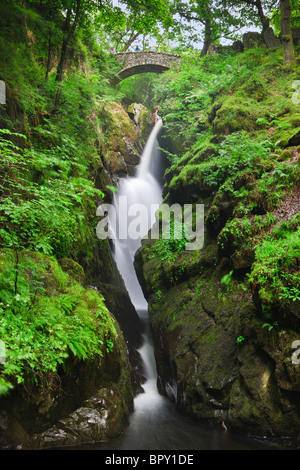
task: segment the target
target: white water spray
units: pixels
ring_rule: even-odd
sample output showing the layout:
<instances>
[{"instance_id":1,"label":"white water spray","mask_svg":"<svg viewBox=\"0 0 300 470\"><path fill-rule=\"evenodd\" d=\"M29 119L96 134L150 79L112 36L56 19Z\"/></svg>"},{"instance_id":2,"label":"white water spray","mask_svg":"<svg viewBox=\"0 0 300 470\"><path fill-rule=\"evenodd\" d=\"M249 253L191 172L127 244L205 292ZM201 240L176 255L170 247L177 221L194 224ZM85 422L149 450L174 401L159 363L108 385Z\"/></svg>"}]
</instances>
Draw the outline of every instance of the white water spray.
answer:
<instances>
[{"instance_id":1,"label":"white water spray","mask_svg":"<svg viewBox=\"0 0 300 470\"><path fill-rule=\"evenodd\" d=\"M153 175L155 168L159 163L158 160L160 154L157 151L158 144L157 143L157 137L163 125L162 119L159 119L154 128L147 141L142 157L140 165L138 167L137 175L137 179L147 180L149 176Z\"/></svg>"},{"instance_id":2,"label":"white water spray","mask_svg":"<svg viewBox=\"0 0 300 470\"><path fill-rule=\"evenodd\" d=\"M155 218L153 208L155 204L161 205L162 201L162 189L156 178L152 175L160 164L160 153L158 149L157 137L162 127L162 122L160 119L153 129L143 152L136 176L124 180L114 198L114 204L117 214L117 233L121 231L127 231L130 220L127 214L121 213L120 206L120 198L125 196L127 199L127 206L132 208L134 204L142 204L147 207L149 216L147 221L144 225L144 231L140 237L146 236ZM146 301L136 275L133 263L136 250L141 246L141 238L136 240L127 237L121 240L117 238L115 242L114 258L121 274L132 302L141 318L147 323L148 311L148 305ZM139 395L135 400L135 419L145 412L153 407L157 408L158 405L163 402L163 398L159 394L157 390L157 375L153 347L149 341L150 336L147 331L144 337L144 343L140 351L141 356L143 361L147 380L143 386L145 393Z\"/></svg>"},{"instance_id":3,"label":"white water spray","mask_svg":"<svg viewBox=\"0 0 300 470\"><path fill-rule=\"evenodd\" d=\"M143 204L147 209L148 217L148 221L144 221L143 225L144 231L141 230L141 237L135 240L129 237L121 240L117 238L115 241L114 257L119 270L122 276L132 302L137 311L142 310L147 310L148 307L135 273L133 264L135 252L141 245L141 238L146 235L155 219L153 211L153 206L162 204L162 189L150 170L151 167L154 168L159 165L160 152L157 149L158 145L157 138L162 126L162 122L160 119L153 129L143 153L136 177L130 177L122 182L118 191L114 197L114 205L116 209L117 217L117 234L121 232L126 232L131 221L127 214L122 213L122 209L120 206L120 199L126 197L128 208L133 208L135 204Z\"/></svg>"}]
</instances>

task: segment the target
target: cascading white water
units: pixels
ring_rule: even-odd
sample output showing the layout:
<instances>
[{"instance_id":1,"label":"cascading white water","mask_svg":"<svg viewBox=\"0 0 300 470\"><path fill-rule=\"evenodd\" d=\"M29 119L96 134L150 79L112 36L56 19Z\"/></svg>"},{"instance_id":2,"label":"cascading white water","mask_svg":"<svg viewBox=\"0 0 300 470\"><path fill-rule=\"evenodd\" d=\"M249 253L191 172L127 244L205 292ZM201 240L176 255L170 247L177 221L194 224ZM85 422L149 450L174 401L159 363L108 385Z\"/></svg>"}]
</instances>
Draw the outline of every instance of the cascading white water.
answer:
<instances>
[{"instance_id":1,"label":"cascading white water","mask_svg":"<svg viewBox=\"0 0 300 470\"><path fill-rule=\"evenodd\" d=\"M162 189L156 178L153 175L155 169L159 166L160 152L158 149L157 137L162 127L162 120L159 120L153 129L143 152L136 176L127 179L122 182L119 189L114 198L114 205L116 209L117 219L117 233L126 233L131 220L127 213L122 212L123 206L120 201L125 198L128 211L136 204L143 204L147 209L148 219L142 223L142 227L140 227L140 237L136 239L128 237L124 239L117 238L115 241L114 252L114 258L121 274L132 302L135 307L137 312L147 325L147 310L148 306L137 278L133 264L135 252L141 245L141 238L145 236L148 232L155 219L154 204L159 205L162 201ZM150 339L149 330L144 337L144 344L140 350L141 357L144 363L145 373L147 380L143 387L145 392L137 397L135 401L135 414L141 413L146 403L147 408L153 406L157 407L164 399L158 394L156 382L157 376L153 348L149 341Z\"/></svg>"},{"instance_id":2,"label":"cascading white water","mask_svg":"<svg viewBox=\"0 0 300 470\"><path fill-rule=\"evenodd\" d=\"M158 146L157 141L157 137L163 125L162 119L159 119L154 128L147 141L142 157L140 165L138 167L137 175L137 179L147 180L149 177L153 178L154 171L159 162L157 161L160 157L160 153L157 148ZM161 195L161 188L158 189Z\"/></svg>"},{"instance_id":3,"label":"cascading white water","mask_svg":"<svg viewBox=\"0 0 300 470\"><path fill-rule=\"evenodd\" d=\"M150 170L159 164L160 153L158 149L157 137L162 127L162 122L160 119L153 129L145 147L137 173L137 177L130 177L122 182L119 189L114 198L114 205L116 209L117 217L117 238L115 242L114 255L115 260L133 304L137 310L147 310L147 304L136 276L133 264L135 253L141 244L141 238L147 234L154 220L153 205L162 203L162 189ZM148 216L148 220L143 220L142 227L140 227L140 236L137 240L129 237L122 239L118 238L118 232L127 233L128 227L133 219L128 213L124 213L123 204L119 203L126 198L127 209L133 209L136 204L142 204L147 210Z\"/></svg>"}]
</instances>

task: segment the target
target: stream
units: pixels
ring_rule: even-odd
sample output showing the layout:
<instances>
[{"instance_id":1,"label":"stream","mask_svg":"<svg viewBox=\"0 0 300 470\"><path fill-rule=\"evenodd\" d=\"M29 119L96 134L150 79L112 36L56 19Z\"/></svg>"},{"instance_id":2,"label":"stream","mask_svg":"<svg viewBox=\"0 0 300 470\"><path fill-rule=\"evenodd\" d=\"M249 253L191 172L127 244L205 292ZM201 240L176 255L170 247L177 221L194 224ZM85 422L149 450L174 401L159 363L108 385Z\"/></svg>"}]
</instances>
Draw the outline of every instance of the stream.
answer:
<instances>
[{"instance_id":1,"label":"stream","mask_svg":"<svg viewBox=\"0 0 300 470\"><path fill-rule=\"evenodd\" d=\"M138 281L133 265L134 255L141 244L140 238L125 237L114 241L114 257L132 301L139 316L145 325L144 343L140 351L145 370L146 382L143 386L144 392L138 395L134 401L134 411L131 416L129 425L124 434L120 437L110 442L103 442L80 447L84 449L103 450L115 451L121 450L243 450L275 449L273 444L262 440L252 439L235 435L222 429L203 424L179 413L171 401L159 394L157 387L157 374L147 304ZM134 220L129 218L125 210L125 202L128 208L134 208L138 204L143 204L149 215L147 223L141 222L141 236L146 235L154 220L152 205L162 203L162 187L159 181L160 167L160 155L157 138L162 126L162 121L158 120L148 140L135 176L122 181L119 189L114 198L114 205L117 210L117 232L125 233Z\"/></svg>"}]
</instances>

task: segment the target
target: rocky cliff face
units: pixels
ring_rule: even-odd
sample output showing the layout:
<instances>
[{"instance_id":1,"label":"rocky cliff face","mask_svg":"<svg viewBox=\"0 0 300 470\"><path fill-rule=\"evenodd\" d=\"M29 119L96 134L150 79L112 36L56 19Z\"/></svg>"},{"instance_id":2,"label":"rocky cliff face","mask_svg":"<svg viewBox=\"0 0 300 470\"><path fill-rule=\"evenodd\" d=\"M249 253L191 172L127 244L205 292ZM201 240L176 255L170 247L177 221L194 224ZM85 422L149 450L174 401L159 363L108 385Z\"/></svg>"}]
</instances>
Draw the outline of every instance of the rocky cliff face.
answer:
<instances>
[{"instance_id":1,"label":"rocky cliff face","mask_svg":"<svg viewBox=\"0 0 300 470\"><path fill-rule=\"evenodd\" d=\"M40 320L40 326L35 330L28 324L32 337L32 345L27 344L24 338L22 343L26 371L23 378L21 367L19 382L7 396L2 396L0 402L0 444L2 448L20 448L25 449L53 447L115 437L120 434L125 425L133 403L132 367L130 363L126 344L122 331L111 313L106 309L102 295L96 290L84 285L84 273L81 266L72 260L61 260L62 269L56 260L45 255L24 251L18 255L21 262L32 260L32 273L29 268L24 275L20 273L20 284L31 290L35 271L39 273L39 277L44 289L32 315L40 316L46 306L46 316ZM90 316L89 321L94 322L92 313L97 311L95 327L98 333L94 340L103 346L101 353L80 357L70 342L74 341L68 333L62 331L62 322L65 314L68 318L67 323L72 324L72 328L76 328L76 316L80 315L82 325L77 334L85 335L86 315ZM42 355L47 357L49 362L55 353L60 354L65 348L62 339L66 337L72 350L62 354L57 369L42 367L39 371L33 366L31 348L40 348L43 343ZM11 270L14 258L8 250L1 250L1 270ZM7 361L9 367L20 367L14 356L10 355ZM110 336L113 343L111 350L105 346L105 334ZM13 334L21 336L22 332L16 327ZM50 338L47 347L47 339L42 340L42 335ZM105 330L101 330L101 324L106 324Z\"/></svg>"},{"instance_id":2,"label":"rocky cliff face","mask_svg":"<svg viewBox=\"0 0 300 470\"><path fill-rule=\"evenodd\" d=\"M198 418L217 423L225 422L229 429L260 435L298 437L300 430L300 401L299 362L293 359L296 341L300 339L299 318L299 154L297 108L292 108L282 119L282 127L267 129L265 135L276 142L275 151L264 149L256 139L259 132L259 121L255 116L256 108L249 105L246 113L238 102L238 88L233 93L229 92L216 99L207 110L208 118L206 124L211 133L210 140L200 136L195 146L184 140L182 153L175 134L176 154L182 157L168 169L165 175L164 202L170 204L204 204L205 212L204 248L196 251L188 251L176 240L144 240L135 260L136 271L148 301L156 351L160 390L176 402L179 408ZM237 159L227 174L225 156L231 159L236 151ZM257 97L258 103L270 99L270 95ZM243 155L248 163L242 164Z\"/></svg>"},{"instance_id":3,"label":"rocky cliff face","mask_svg":"<svg viewBox=\"0 0 300 470\"><path fill-rule=\"evenodd\" d=\"M102 144L102 160L105 168L113 182L117 183L120 178L134 175L136 166L140 160L144 145L152 125L149 111L143 106L134 102L126 110L121 104L115 103L109 103L103 106L100 111L100 115L104 122L104 128L105 138Z\"/></svg>"},{"instance_id":4,"label":"rocky cliff face","mask_svg":"<svg viewBox=\"0 0 300 470\"><path fill-rule=\"evenodd\" d=\"M0 441L2 449L40 449L79 445L83 443L111 439L119 436L126 426L133 404L133 397L131 377L131 368L128 358L126 344L120 330L114 353L110 354L103 358L71 364L67 374L47 374L39 386L28 385L18 388L6 399L2 399L0 413L1 420L0 431Z\"/></svg>"},{"instance_id":5,"label":"rocky cliff face","mask_svg":"<svg viewBox=\"0 0 300 470\"><path fill-rule=\"evenodd\" d=\"M298 400L300 389L298 368L291 363L292 347L296 332L288 329L281 337L276 330L268 332L264 329L251 295L241 284L240 279L232 279L229 289L221 282L226 272L222 263L217 263L217 246L212 240L199 255L194 257L184 252L173 268L151 256L151 243L145 243L136 256L136 269L149 301L149 310L154 336L154 340L158 369L160 390L177 404L178 408L198 418L217 423L224 421L230 429L257 435L297 436L299 428L299 413ZM241 335L248 340L236 342Z\"/></svg>"},{"instance_id":6,"label":"rocky cliff face","mask_svg":"<svg viewBox=\"0 0 300 470\"><path fill-rule=\"evenodd\" d=\"M111 248L108 240L102 241L96 239L94 227L94 217L97 207L97 201L91 200L86 201L88 221L84 233L76 234L76 245L70 258L63 257L58 261L45 255L25 251L22 257L32 259L36 270L42 270L43 287L52 299L70 295L68 284L62 290L57 272L62 276L67 276L76 292L82 292L82 299L91 297L105 303L116 331L112 351L104 348L102 355L96 355L88 359L79 359L71 354L55 372L43 373L39 380L33 381L28 377L23 384L15 386L8 396L2 396L0 400L0 448L39 449L61 447L68 445L76 446L82 443L115 438L125 429L133 404L133 398L137 391L142 380L141 376L140 359L137 349L141 343L142 326L113 259ZM152 125L147 119L148 114L145 109L140 109L139 118L136 123L120 105L110 104L100 112L105 114L105 129L99 129L99 134L104 131L106 136L99 146L100 159L94 162L94 170L90 173L95 180L95 186L105 193L107 202L112 200L111 187L117 185L120 177L127 177L134 172L143 148L142 132L147 133L146 126ZM9 255L4 251L1 255L1 272L8 268L4 262ZM28 290L33 289L31 275L28 271ZM99 116L93 116L94 125L99 124ZM87 303L86 308L95 308ZM143 122L141 115L143 111L145 117Z\"/></svg>"}]
</instances>

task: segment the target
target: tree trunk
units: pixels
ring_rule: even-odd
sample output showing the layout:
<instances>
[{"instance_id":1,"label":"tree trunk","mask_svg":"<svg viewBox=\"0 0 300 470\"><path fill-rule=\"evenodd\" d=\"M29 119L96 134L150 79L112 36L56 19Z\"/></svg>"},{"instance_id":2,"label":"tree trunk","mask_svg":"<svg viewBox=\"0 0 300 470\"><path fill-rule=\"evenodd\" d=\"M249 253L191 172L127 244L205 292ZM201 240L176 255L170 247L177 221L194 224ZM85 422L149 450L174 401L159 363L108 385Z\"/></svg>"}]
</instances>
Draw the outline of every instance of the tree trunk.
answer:
<instances>
[{"instance_id":1,"label":"tree trunk","mask_svg":"<svg viewBox=\"0 0 300 470\"><path fill-rule=\"evenodd\" d=\"M206 20L205 21L205 34L203 47L201 51L201 57L205 56L207 54L209 47L211 44L211 38L212 34L211 27L211 21L212 20L208 19Z\"/></svg>"},{"instance_id":2,"label":"tree trunk","mask_svg":"<svg viewBox=\"0 0 300 470\"><path fill-rule=\"evenodd\" d=\"M78 22L80 12L81 0L76 0L76 7L75 18L71 27L71 19L72 7L68 8L67 13L66 19L64 24L63 33L64 35L60 59L57 69L56 78L56 82L63 82L63 77L64 71L67 59L68 47L73 36ZM57 106L61 93L61 89L58 89L55 100L55 106Z\"/></svg>"},{"instance_id":3,"label":"tree trunk","mask_svg":"<svg viewBox=\"0 0 300 470\"><path fill-rule=\"evenodd\" d=\"M48 48L48 55L46 68L45 81L46 79L47 81L50 70L51 60L51 32L49 33Z\"/></svg>"},{"instance_id":4,"label":"tree trunk","mask_svg":"<svg viewBox=\"0 0 300 470\"><path fill-rule=\"evenodd\" d=\"M73 36L77 25L80 13L81 0L76 0L76 7L75 18L71 27L71 18L72 8L67 9L67 15L64 27L64 37L62 47L60 60L57 71L56 81L63 81L63 74L67 57L68 47Z\"/></svg>"},{"instance_id":5,"label":"tree trunk","mask_svg":"<svg viewBox=\"0 0 300 470\"><path fill-rule=\"evenodd\" d=\"M66 60L67 50L68 45L70 38L70 26L71 14L72 10L70 7L67 11L67 14L63 29L63 41L61 51L60 60L57 69L56 78L55 80L59 82L63 80L63 73Z\"/></svg>"},{"instance_id":6,"label":"tree trunk","mask_svg":"<svg viewBox=\"0 0 300 470\"><path fill-rule=\"evenodd\" d=\"M132 44L139 36L141 33L139 32L135 32L137 33L132 33L130 37L124 47L122 51L123 52L127 52L129 48Z\"/></svg>"},{"instance_id":7,"label":"tree trunk","mask_svg":"<svg viewBox=\"0 0 300 470\"><path fill-rule=\"evenodd\" d=\"M269 28L270 24L270 23L269 19L265 16L262 5L261 0L259 0L255 2L256 6L257 7L260 19L263 26L263 31L267 30Z\"/></svg>"},{"instance_id":8,"label":"tree trunk","mask_svg":"<svg viewBox=\"0 0 300 470\"><path fill-rule=\"evenodd\" d=\"M295 64L295 57L291 27L291 9L289 0L280 0L281 20L281 36L283 48L283 59L284 65L291 65Z\"/></svg>"}]
</instances>

